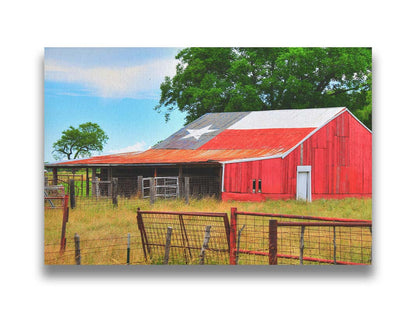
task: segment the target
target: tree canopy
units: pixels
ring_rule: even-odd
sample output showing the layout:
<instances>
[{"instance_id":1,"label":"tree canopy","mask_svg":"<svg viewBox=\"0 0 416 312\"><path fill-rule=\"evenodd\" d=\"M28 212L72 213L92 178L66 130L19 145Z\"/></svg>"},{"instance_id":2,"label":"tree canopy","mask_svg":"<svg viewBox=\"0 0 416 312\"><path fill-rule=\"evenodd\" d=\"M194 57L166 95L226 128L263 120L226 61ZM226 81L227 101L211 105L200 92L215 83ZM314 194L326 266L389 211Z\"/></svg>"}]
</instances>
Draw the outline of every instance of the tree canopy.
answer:
<instances>
[{"instance_id":1,"label":"tree canopy","mask_svg":"<svg viewBox=\"0 0 416 312\"><path fill-rule=\"evenodd\" d=\"M73 159L77 159L79 157L86 157L91 156L91 151L102 151L104 146L108 139L108 137L98 124L89 122L78 125L78 129L71 126L67 130L63 131L60 139L53 144L54 151L53 152L56 159L60 159L65 156L69 161L73 155Z\"/></svg>"},{"instance_id":2,"label":"tree canopy","mask_svg":"<svg viewBox=\"0 0 416 312\"><path fill-rule=\"evenodd\" d=\"M161 86L161 99L155 109L160 112L164 109L166 121L175 108L186 113L186 123L191 122L206 113L217 112L250 111L284 109L330 107L345 106L371 129L372 107L372 53L371 48L185 48L176 55L178 62L175 77L166 77Z\"/></svg>"}]
</instances>

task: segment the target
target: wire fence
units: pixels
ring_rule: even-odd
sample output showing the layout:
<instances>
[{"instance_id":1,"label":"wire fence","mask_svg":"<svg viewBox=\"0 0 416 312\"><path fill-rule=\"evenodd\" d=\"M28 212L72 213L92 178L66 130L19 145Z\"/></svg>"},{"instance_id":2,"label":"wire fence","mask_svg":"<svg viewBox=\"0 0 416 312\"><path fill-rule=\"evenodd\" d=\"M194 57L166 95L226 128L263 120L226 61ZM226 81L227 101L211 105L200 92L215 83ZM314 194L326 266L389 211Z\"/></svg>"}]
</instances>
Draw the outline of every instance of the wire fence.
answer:
<instances>
[{"instance_id":1,"label":"wire fence","mask_svg":"<svg viewBox=\"0 0 416 312\"><path fill-rule=\"evenodd\" d=\"M199 264L200 258L200 253L204 240L206 227L210 226L210 232L209 247L206 248L204 262L206 264L228 264L229 256L229 226L227 213L169 212L141 211L138 208L137 215L137 223L141 234L143 250L146 260L150 260L153 263L162 263L166 250L166 245L165 238L169 227L172 232L171 237L169 263L174 264Z\"/></svg>"},{"instance_id":2,"label":"wire fence","mask_svg":"<svg viewBox=\"0 0 416 312\"><path fill-rule=\"evenodd\" d=\"M259 265L316 264L345 264L349 265L372 264L372 222L367 220L342 219L245 212L232 208L229 220L228 213L147 211L136 210L137 232L123 235L117 234L106 234L102 237L94 238L81 233L81 237L66 237L66 230L68 219L68 196L65 196L62 224L61 242L44 243L45 264L208 264Z\"/></svg>"},{"instance_id":3,"label":"wire fence","mask_svg":"<svg viewBox=\"0 0 416 312\"><path fill-rule=\"evenodd\" d=\"M61 251L61 244L57 243L51 244L45 244L44 263L49 264L61 265L66 264L77 264L77 260L81 264L85 265L92 264L96 265L147 264L143 256L139 234L135 233L134 235L126 234L124 237L119 234L109 234L104 237L96 239L84 239L80 236L79 247L77 248L75 239L67 239L66 246L64 252ZM77 251L80 256L76 259Z\"/></svg>"},{"instance_id":4,"label":"wire fence","mask_svg":"<svg viewBox=\"0 0 416 312\"><path fill-rule=\"evenodd\" d=\"M238 256L238 264L371 264L372 256L371 252L372 240L372 221L364 220L343 219L261 213L241 212L234 209L231 214L231 218L235 220L236 231L244 227L239 238L239 249L235 251ZM275 258L270 260L270 251L273 247L275 251ZM275 237L271 237L273 231Z\"/></svg>"}]
</instances>

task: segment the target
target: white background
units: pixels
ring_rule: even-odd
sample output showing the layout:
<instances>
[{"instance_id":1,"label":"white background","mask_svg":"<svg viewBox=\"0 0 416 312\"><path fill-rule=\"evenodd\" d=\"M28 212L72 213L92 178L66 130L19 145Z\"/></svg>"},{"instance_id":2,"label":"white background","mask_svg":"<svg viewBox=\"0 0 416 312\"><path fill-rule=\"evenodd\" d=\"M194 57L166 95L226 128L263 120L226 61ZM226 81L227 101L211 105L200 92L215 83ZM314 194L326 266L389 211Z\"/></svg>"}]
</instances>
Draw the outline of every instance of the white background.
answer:
<instances>
[{"instance_id":1,"label":"white background","mask_svg":"<svg viewBox=\"0 0 416 312\"><path fill-rule=\"evenodd\" d=\"M0 212L1 253L0 278L2 287L0 304L3 310L78 311L140 311L171 310L208 311L218 310L246 311L282 310L327 311L410 310L414 305L415 251L415 181L409 169L414 162L415 64L415 21L411 1L382 2L358 1L246 1L150 1L146 4L135 1L5 1L0 5L1 75L1 146L2 182ZM103 47L234 46L373 46L373 103L374 173L373 180L374 264L369 268L332 267L328 268L270 267L243 268L217 267L192 268L186 267L115 268L111 267L46 267L42 265L43 235L42 183L43 141L43 47Z\"/></svg>"}]
</instances>

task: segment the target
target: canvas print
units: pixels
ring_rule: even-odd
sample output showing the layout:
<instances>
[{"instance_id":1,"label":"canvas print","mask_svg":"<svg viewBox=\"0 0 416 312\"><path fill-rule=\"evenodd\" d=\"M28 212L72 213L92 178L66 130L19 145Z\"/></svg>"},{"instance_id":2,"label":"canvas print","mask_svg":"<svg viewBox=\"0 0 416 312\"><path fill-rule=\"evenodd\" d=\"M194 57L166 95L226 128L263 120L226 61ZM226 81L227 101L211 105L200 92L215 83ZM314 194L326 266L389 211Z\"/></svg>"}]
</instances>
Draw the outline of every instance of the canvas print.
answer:
<instances>
[{"instance_id":1,"label":"canvas print","mask_svg":"<svg viewBox=\"0 0 416 312\"><path fill-rule=\"evenodd\" d=\"M227 48L52 48L45 48L44 69L44 265L372 265L372 48Z\"/></svg>"}]
</instances>

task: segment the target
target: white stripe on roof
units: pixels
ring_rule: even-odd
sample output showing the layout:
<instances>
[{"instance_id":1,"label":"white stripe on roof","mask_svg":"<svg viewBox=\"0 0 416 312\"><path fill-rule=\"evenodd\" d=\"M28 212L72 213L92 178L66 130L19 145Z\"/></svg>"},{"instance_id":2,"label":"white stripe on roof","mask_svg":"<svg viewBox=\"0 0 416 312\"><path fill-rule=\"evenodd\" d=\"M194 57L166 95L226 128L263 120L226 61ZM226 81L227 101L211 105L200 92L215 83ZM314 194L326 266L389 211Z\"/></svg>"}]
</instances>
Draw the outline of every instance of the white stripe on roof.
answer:
<instances>
[{"instance_id":1,"label":"white stripe on roof","mask_svg":"<svg viewBox=\"0 0 416 312\"><path fill-rule=\"evenodd\" d=\"M316 128L321 126L340 112L346 108L343 107L336 107L332 108L301 109L285 110L276 110L252 112L228 128L229 129L239 130L248 129L262 129L285 128Z\"/></svg>"}]
</instances>

